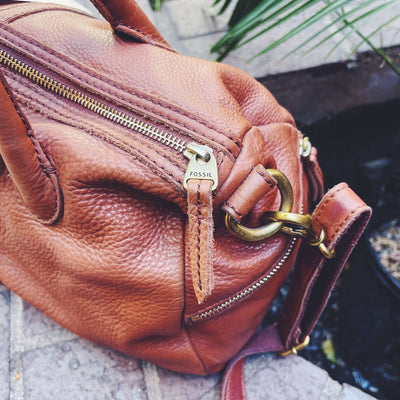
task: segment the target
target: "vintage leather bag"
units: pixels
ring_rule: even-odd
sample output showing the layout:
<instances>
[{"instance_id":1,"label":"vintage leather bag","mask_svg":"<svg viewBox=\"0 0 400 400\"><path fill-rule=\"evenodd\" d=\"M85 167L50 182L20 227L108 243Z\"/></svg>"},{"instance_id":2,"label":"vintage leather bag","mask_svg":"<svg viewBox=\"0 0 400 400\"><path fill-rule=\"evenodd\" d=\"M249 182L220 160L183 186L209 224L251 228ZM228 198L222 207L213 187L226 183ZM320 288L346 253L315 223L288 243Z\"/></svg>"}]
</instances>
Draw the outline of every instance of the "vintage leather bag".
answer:
<instances>
[{"instance_id":1,"label":"vintage leather bag","mask_svg":"<svg viewBox=\"0 0 400 400\"><path fill-rule=\"evenodd\" d=\"M52 4L0 2L0 281L64 327L83 337L176 371L204 374L217 372L242 349L230 365L223 389L226 398L239 398L243 389L234 377L242 375L244 356L256 351L272 350L293 351L302 346L325 305L332 286L368 220L371 210L343 183L328 191L310 217L311 204L323 195L323 183L314 148L297 128L292 117L261 84L234 67L183 56L173 51L134 2L126 0L92 1L107 21L98 20L79 11ZM294 267L293 282L278 323L254 336L272 301Z\"/></svg>"}]
</instances>

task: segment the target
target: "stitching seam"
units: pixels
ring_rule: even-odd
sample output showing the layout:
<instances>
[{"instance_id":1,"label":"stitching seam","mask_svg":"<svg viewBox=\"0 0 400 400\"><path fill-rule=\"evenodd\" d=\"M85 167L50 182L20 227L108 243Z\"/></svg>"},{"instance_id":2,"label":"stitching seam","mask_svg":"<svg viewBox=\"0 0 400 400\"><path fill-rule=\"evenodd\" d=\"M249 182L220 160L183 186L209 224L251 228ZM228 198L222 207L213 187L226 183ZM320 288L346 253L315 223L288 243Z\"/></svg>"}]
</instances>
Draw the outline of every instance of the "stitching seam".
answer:
<instances>
[{"instance_id":1,"label":"stitching seam","mask_svg":"<svg viewBox=\"0 0 400 400\"><path fill-rule=\"evenodd\" d=\"M69 9L64 7L53 7L55 8L45 7L47 8L42 7L34 10L28 11L24 11L18 14L16 14L10 17L3 22L10 24L20 19L36 14L44 12L57 11L64 11L73 13L81 15L88 16L88 15L78 10Z\"/></svg>"},{"instance_id":2,"label":"stitching seam","mask_svg":"<svg viewBox=\"0 0 400 400\"><path fill-rule=\"evenodd\" d=\"M96 130L103 133L103 135L97 135L94 130L93 132L90 128L79 125L79 121L72 116L68 116L69 121L73 121L78 125L74 125L69 123L68 124L64 121L58 121L75 128L81 129L85 131L91 135L99 138L131 155L135 157L135 154L134 154L123 147L127 147L128 149L138 153L144 159L148 160L148 157L144 153L125 142L120 140L110 140L110 138L104 136L104 135L109 136L106 132L102 131L96 127ZM162 170L175 181L178 181L178 179L160 163L155 160L151 160L158 168ZM40 114L57 121L54 117L39 109ZM45 107L49 106L37 99L33 100ZM171 160L168 160L180 170L181 168L178 164ZM28 102L27 106L32 109L35 110ZM58 111L49 107L53 112L58 112ZM117 141L121 143L123 146L118 145ZM28 100L32 100L33 99L27 96ZM18 89L15 91L19 93ZM25 103L27 101L21 100ZM64 117L67 118L67 116ZM178 190L181 191L181 189Z\"/></svg>"},{"instance_id":3,"label":"stitching seam","mask_svg":"<svg viewBox=\"0 0 400 400\"><path fill-rule=\"evenodd\" d=\"M199 181L197 185L197 199L196 210L197 214L196 217L198 225L197 249L198 251L197 257L198 277L198 286L201 292L202 291L203 291L201 275L201 231L202 229L200 217L201 212L200 203L200 191L201 181Z\"/></svg>"},{"instance_id":4,"label":"stitching seam","mask_svg":"<svg viewBox=\"0 0 400 400\"><path fill-rule=\"evenodd\" d=\"M261 177L269 186L271 190L274 186L269 179L259 171L257 169L256 173L261 176Z\"/></svg>"},{"instance_id":5,"label":"stitching seam","mask_svg":"<svg viewBox=\"0 0 400 400\"><path fill-rule=\"evenodd\" d=\"M74 60L67 58L42 44L24 36L18 32L14 32L7 26L0 25L1 27L9 33L16 36L20 39L34 47L33 49L28 49L23 43L18 46L30 54L34 54L41 59L43 57L35 51L35 47L36 47L73 66L81 72L83 72L91 77L111 86L119 90L124 90L124 86L119 86L114 82L107 79L102 76L98 76L91 71L86 69L82 66L77 64ZM209 129L214 131L229 139L238 147L240 147L240 140L232 135L228 132L223 132L208 124L194 115L191 115L183 110L171 105L167 105L155 100L146 93L139 93L133 88L127 87L132 95L142 100L148 101L157 106L170 110L195 121ZM48 63L54 63L63 72L73 77L79 81L94 87L98 90L103 91L97 84L78 76L70 71L66 71L65 68L55 61L58 60L47 60ZM120 100L126 101L131 105L141 108L147 109L141 105L133 103L129 100L123 99L118 95L114 95ZM162 116L175 123L188 129L185 125L180 122L170 118L167 116ZM42 62L36 61L48 69L49 65Z\"/></svg>"}]
</instances>

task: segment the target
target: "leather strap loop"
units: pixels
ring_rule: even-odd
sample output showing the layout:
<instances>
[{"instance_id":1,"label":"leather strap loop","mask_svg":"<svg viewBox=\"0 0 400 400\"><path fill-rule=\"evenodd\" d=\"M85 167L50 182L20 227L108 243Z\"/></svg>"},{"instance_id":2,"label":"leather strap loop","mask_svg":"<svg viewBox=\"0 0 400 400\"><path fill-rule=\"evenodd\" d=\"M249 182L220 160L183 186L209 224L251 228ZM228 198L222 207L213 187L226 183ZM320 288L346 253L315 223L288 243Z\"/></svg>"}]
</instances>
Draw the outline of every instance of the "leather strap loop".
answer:
<instances>
[{"instance_id":1,"label":"leather strap loop","mask_svg":"<svg viewBox=\"0 0 400 400\"><path fill-rule=\"evenodd\" d=\"M172 50L168 44L134 0L90 0L93 4L113 28L116 33L120 33L131 37L142 42L158 46Z\"/></svg>"}]
</instances>

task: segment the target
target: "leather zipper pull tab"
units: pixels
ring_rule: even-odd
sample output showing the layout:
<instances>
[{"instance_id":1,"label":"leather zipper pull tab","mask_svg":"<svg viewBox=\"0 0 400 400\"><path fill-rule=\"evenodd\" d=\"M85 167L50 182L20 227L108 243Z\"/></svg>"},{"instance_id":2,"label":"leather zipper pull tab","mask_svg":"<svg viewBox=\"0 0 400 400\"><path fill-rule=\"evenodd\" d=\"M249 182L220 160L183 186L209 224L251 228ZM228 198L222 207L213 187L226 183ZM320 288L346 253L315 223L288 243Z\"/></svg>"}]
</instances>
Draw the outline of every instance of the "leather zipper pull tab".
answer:
<instances>
[{"instance_id":1,"label":"leather zipper pull tab","mask_svg":"<svg viewBox=\"0 0 400 400\"><path fill-rule=\"evenodd\" d=\"M214 287L213 258L213 250L214 246L213 237L213 233L214 225L213 221L212 194L217 187L218 183L218 173L216 160L210 147L190 143L187 147L185 154L189 159L189 164L185 175L184 186L187 191L188 207L189 254L193 286L196 297L199 304L203 302L211 293Z\"/></svg>"}]
</instances>

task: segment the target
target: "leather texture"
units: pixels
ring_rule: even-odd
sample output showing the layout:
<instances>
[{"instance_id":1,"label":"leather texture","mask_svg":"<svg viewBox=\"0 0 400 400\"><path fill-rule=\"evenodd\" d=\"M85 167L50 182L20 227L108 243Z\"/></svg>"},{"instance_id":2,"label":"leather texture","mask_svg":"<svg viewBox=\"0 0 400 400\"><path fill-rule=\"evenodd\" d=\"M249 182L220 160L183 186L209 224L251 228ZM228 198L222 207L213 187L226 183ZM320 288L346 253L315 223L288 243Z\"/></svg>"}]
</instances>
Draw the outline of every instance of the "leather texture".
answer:
<instances>
[{"instance_id":1,"label":"leather texture","mask_svg":"<svg viewBox=\"0 0 400 400\"><path fill-rule=\"evenodd\" d=\"M246 242L230 235L225 226L223 206L231 202L249 226L259 226L263 212L280 208L280 194L263 168L279 169L288 177L293 189L293 213L308 213L310 200L323 189L322 176L314 152L311 167L299 156L299 141L302 137L291 116L262 85L244 73L230 66L186 57L171 50L134 1L92 1L109 22L97 20L79 11L49 4L0 2L0 59L6 53L12 58L1 64L0 109L0 281L62 325L85 338L176 371L204 374L217 372L250 340L296 261L301 242L281 232L259 242ZM211 147L217 163L219 186L213 194L208 180L191 180L186 191L182 184L188 160L179 149L191 141ZM323 211L316 221L324 226L330 221ZM346 211L328 204L324 209L332 213ZM15 68L15 60L20 60L24 67ZM33 68L39 75L29 78ZM163 140L153 139L162 134ZM283 331L291 330L283 324Z\"/></svg>"}]
</instances>

